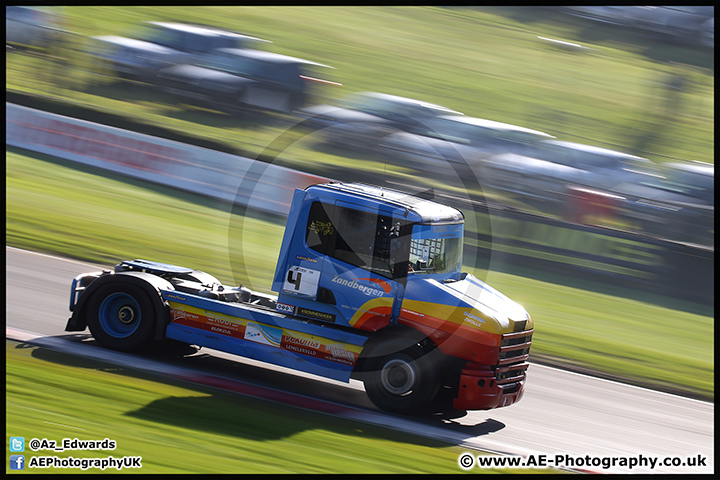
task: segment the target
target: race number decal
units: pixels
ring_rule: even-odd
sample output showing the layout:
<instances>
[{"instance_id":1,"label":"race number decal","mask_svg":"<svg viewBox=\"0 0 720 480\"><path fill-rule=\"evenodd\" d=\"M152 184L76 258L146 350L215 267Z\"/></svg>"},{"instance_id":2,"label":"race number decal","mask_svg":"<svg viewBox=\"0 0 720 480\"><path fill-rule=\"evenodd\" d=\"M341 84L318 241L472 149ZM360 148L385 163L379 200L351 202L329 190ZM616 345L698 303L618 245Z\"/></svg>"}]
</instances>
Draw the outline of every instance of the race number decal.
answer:
<instances>
[{"instance_id":1,"label":"race number decal","mask_svg":"<svg viewBox=\"0 0 720 480\"><path fill-rule=\"evenodd\" d=\"M320 274L320 271L312 270L296 266L291 266L287 272L283 288L283 293L312 297L316 296Z\"/></svg>"}]
</instances>

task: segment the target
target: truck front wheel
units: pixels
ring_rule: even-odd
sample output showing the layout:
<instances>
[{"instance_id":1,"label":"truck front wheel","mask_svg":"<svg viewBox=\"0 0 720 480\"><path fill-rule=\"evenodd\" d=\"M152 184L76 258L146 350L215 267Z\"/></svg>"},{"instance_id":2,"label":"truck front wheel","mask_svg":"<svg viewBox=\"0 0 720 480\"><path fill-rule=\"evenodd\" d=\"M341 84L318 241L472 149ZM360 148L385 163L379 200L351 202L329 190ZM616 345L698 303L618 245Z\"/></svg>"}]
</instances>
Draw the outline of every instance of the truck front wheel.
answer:
<instances>
[{"instance_id":1,"label":"truck front wheel","mask_svg":"<svg viewBox=\"0 0 720 480\"><path fill-rule=\"evenodd\" d=\"M418 412L429 405L438 391L439 381L437 371L429 358L431 352L418 345L413 345L398 351L393 349L395 341L380 345L378 349L368 358L364 375L365 390L374 404L383 410L401 413L413 413Z\"/></svg>"},{"instance_id":2,"label":"truck front wheel","mask_svg":"<svg viewBox=\"0 0 720 480\"><path fill-rule=\"evenodd\" d=\"M102 346L116 350L128 351L140 348L153 338L156 313L152 300L147 292L137 285L119 283L110 283L100 287L94 292L87 305L87 324L93 336Z\"/></svg>"}]
</instances>

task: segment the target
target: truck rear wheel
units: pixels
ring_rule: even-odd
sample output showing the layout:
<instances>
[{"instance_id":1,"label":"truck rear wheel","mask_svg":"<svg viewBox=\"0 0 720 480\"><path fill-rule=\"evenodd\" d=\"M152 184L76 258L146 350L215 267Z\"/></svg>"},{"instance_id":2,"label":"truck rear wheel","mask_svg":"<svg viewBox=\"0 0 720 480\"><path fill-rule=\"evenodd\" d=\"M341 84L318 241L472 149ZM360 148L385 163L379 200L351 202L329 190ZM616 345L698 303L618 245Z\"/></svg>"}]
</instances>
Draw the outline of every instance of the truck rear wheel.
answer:
<instances>
[{"instance_id":1,"label":"truck rear wheel","mask_svg":"<svg viewBox=\"0 0 720 480\"><path fill-rule=\"evenodd\" d=\"M402 341L392 341L379 345L368 357L364 374L364 381L366 392L374 404L383 410L401 413L411 413L418 412L430 405L438 390L438 373L429 358L429 351L419 345L406 346L408 342Z\"/></svg>"},{"instance_id":2,"label":"truck rear wheel","mask_svg":"<svg viewBox=\"0 0 720 480\"><path fill-rule=\"evenodd\" d=\"M86 313L88 326L94 338L104 347L116 350L127 351L138 349L150 341L153 337L154 329L157 313L151 297L140 286L121 283L109 283L98 288L88 302Z\"/></svg>"}]
</instances>

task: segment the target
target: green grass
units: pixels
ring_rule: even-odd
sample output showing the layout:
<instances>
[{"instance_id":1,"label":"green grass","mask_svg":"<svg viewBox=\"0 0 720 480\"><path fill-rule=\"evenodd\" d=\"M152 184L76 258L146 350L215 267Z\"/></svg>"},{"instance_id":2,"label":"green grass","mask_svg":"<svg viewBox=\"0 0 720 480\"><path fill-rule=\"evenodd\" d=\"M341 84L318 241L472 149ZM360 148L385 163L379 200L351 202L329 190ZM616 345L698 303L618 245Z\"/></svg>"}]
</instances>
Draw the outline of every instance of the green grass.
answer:
<instances>
[{"instance_id":1,"label":"green grass","mask_svg":"<svg viewBox=\"0 0 720 480\"><path fill-rule=\"evenodd\" d=\"M597 370L627 382L676 392L690 392L711 398L714 393L714 369L713 352L714 318L656 305L647 302L549 283L532 279L489 271L483 279L522 305L529 311L536 323L532 350L537 360L572 368Z\"/></svg>"},{"instance_id":2,"label":"green grass","mask_svg":"<svg viewBox=\"0 0 720 480\"><path fill-rule=\"evenodd\" d=\"M130 188L123 177L95 175L92 170L76 170L22 155L16 149L8 149L6 176L6 244L107 264L129 256L188 266L212 272L226 281L232 281L233 273L229 267L230 211L227 205L190 194L182 194L141 181L132 181ZM235 279L240 283L259 287L270 285L283 230L283 224L246 217L237 225L243 228L243 248L254 253L248 257L246 267L253 277ZM50 159L39 154L38 158Z\"/></svg>"},{"instance_id":3,"label":"green grass","mask_svg":"<svg viewBox=\"0 0 720 480\"><path fill-rule=\"evenodd\" d=\"M6 345L6 432L8 436L23 436L28 444L32 438L60 441L65 438L84 440L114 440L118 446L112 451L25 451L26 463L34 455L82 458L142 456L142 470L124 469L121 473L226 473L243 474L440 473L462 473L457 459L465 449L440 442L369 425L173 380L9 341ZM82 470L44 469L34 473L78 473ZM118 470L88 469L86 473L114 473ZM497 470L493 473L524 473L520 470Z\"/></svg>"},{"instance_id":4,"label":"green grass","mask_svg":"<svg viewBox=\"0 0 720 480\"><path fill-rule=\"evenodd\" d=\"M69 29L79 35L71 37L67 48L53 53L65 60L56 64L44 58L11 54L6 57L6 88L59 98L222 141L257 155L289 125L276 117L258 125L219 114L179 107L147 89L91 84L94 64L84 52L94 47L90 35L128 35L144 20L171 20L204 23L237 30L273 41L267 49L332 65L336 70L322 72L344 86L319 91L318 102L356 91L376 91L407 96L448 106L471 115L543 130L562 138L640 152L659 162L673 157L714 163L714 54L708 49L664 43L628 30L569 17L552 8L514 7L190 7L64 7ZM687 76L690 86L682 93L677 108L665 112L670 91L662 84L672 72ZM593 49L589 54L574 53L551 47L538 36L582 44Z\"/></svg>"},{"instance_id":5,"label":"green grass","mask_svg":"<svg viewBox=\"0 0 720 480\"><path fill-rule=\"evenodd\" d=\"M282 223L272 218L232 217L226 205L199 197L85 168L69 168L65 162L11 148L6 152L6 241L8 245L75 258L110 266L123 259L142 258L204 270L231 284L242 283L254 289L269 292L283 230ZM499 272L475 271L476 275L523 305L536 320L533 355L564 364L583 366L637 383L712 398L714 390L713 338L714 322L713 316L694 314L679 301L674 309L653 294L631 300L615 294L594 292L592 281L579 281L573 287L555 284L550 276L544 281ZM228 253L244 251L242 262Z\"/></svg>"}]
</instances>

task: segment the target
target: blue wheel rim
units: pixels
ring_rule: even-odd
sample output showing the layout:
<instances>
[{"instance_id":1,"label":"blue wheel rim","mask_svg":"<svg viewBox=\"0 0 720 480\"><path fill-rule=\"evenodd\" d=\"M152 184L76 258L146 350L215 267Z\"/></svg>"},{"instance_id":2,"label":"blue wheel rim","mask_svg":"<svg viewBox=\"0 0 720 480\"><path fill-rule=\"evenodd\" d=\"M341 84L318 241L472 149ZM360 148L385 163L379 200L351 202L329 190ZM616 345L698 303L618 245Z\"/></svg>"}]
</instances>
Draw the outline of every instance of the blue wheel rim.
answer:
<instances>
[{"instance_id":1,"label":"blue wheel rim","mask_svg":"<svg viewBox=\"0 0 720 480\"><path fill-rule=\"evenodd\" d=\"M113 293L105 298L102 302L99 309L99 322L104 332L113 337L118 338L125 338L133 334L139 327L141 320L141 311L138 303L132 296L125 293Z\"/></svg>"}]
</instances>

